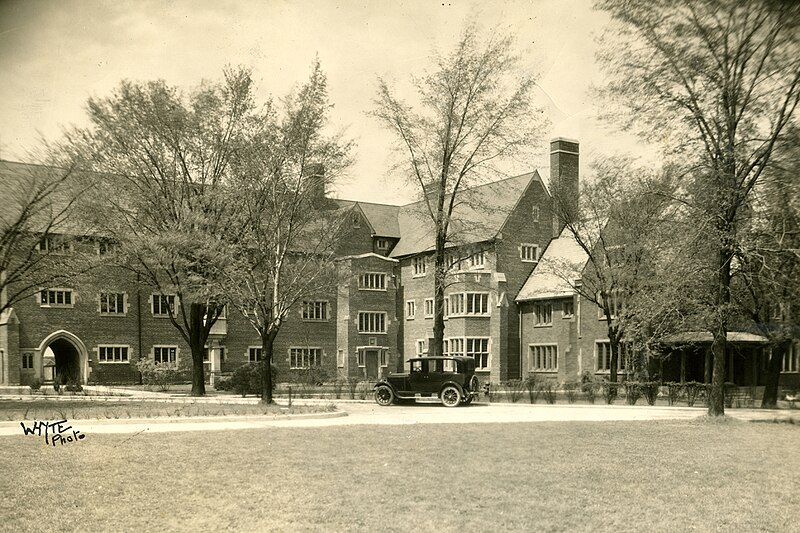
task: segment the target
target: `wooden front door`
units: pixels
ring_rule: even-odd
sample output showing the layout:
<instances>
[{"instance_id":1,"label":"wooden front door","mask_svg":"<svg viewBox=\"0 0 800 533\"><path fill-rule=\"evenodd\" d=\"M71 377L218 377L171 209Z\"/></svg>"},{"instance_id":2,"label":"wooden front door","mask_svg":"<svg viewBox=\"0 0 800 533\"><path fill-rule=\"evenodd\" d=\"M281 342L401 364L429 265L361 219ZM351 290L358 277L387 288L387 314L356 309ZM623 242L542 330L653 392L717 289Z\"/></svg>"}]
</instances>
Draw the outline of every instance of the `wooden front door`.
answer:
<instances>
[{"instance_id":1,"label":"wooden front door","mask_svg":"<svg viewBox=\"0 0 800 533\"><path fill-rule=\"evenodd\" d=\"M378 350L365 350L366 377L369 380L377 381L378 377L378 373L379 365L378 356L379 358Z\"/></svg>"}]
</instances>

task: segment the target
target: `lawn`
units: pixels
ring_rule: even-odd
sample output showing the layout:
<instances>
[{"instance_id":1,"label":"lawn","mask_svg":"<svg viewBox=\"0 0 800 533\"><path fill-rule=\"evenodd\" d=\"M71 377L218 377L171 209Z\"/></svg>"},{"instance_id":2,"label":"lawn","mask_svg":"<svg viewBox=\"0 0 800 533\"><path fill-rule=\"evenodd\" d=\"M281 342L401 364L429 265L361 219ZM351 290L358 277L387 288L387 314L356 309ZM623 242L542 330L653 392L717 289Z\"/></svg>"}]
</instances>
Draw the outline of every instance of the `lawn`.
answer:
<instances>
[{"instance_id":1,"label":"lawn","mask_svg":"<svg viewBox=\"0 0 800 533\"><path fill-rule=\"evenodd\" d=\"M702 421L672 422L566 423L376 426L125 435L88 435L85 440L58 448L47 447L35 437L0 437L0 493L0 527L10 531L49 531L55 529L150 531L187 530L249 530L536 531L659 530L796 531L800 514L800 491L798 487L800 427L792 425Z\"/></svg>"},{"instance_id":2,"label":"lawn","mask_svg":"<svg viewBox=\"0 0 800 533\"><path fill-rule=\"evenodd\" d=\"M0 421L22 421L67 419L71 420L92 419L127 419L131 418L176 417L291 414L328 411L333 410L332 405L306 406L294 405L288 409L274 405L268 406L260 404L222 404L150 402L146 401L127 402L76 400L61 400L57 401L41 400L24 401L14 400L0 400Z\"/></svg>"}]
</instances>

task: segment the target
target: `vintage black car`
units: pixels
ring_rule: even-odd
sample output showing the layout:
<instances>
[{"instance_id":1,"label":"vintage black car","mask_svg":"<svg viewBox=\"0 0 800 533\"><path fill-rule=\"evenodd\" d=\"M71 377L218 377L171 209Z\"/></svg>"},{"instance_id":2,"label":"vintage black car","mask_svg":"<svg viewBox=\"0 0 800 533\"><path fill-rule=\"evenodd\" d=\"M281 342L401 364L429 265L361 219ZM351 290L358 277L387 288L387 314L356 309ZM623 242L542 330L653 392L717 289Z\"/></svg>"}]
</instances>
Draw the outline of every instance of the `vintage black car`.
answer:
<instances>
[{"instance_id":1,"label":"vintage black car","mask_svg":"<svg viewBox=\"0 0 800 533\"><path fill-rule=\"evenodd\" d=\"M475 362L472 357L444 356L440 357L423 357L409 359L410 373L392 373L374 385L375 399L378 404L384 406L390 405L398 400L411 399L438 398L446 407L455 407L462 403L468 405L478 395L480 384L475 372Z\"/></svg>"}]
</instances>

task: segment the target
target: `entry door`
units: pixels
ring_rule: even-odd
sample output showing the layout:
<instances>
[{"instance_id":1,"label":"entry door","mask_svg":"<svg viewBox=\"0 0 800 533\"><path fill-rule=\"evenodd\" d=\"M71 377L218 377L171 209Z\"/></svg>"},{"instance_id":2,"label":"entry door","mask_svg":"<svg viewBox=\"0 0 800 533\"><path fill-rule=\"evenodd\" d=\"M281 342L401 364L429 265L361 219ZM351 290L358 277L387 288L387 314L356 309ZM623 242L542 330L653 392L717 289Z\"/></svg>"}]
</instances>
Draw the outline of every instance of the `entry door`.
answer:
<instances>
[{"instance_id":1,"label":"entry door","mask_svg":"<svg viewBox=\"0 0 800 533\"><path fill-rule=\"evenodd\" d=\"M366 350L365 354L366 370L366 376L368 380L378 380L378 371L379 367L378 360L378 350Z\"/></svg>"}]
</instances>

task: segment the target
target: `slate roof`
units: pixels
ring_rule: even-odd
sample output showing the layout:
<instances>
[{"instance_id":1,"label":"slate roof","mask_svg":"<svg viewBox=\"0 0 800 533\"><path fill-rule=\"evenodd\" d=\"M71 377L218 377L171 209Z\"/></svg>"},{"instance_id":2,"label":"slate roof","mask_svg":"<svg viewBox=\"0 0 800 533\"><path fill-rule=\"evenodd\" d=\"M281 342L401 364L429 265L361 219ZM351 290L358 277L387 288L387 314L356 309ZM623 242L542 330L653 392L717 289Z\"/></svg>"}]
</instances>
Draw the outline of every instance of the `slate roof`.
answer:
<instances>
[{"instance_id":1,"label":"slate roof","mask_svg":"<svg viewBox=\"0 0 800 533\"><path fill-rule=\"evenodd\" d=\"M572 296L575 292L572 283L579 278L589 258L586 253L569 230L564 229L559 237L551 241L540 258L539 262L524 284L516 298L517 302Z\"/></svg>"},{"instance_id":2,"label":"slate roof","mask_svg":"<svg viewBox=\"0 0 800 533\"><path fill-rule=\"evenodd\" d=\"M453 221L449 232L454 241L451 246L488 241L496 237L501 230L506 220L528 186L534 181L542 181L538 173L536 171L462 190L458 193L453 213ZM401 238L390 254L391 257L401 257L435 249L434 228L424 200L400 206L398 220Z\"/></svg>"}]
</instances>

